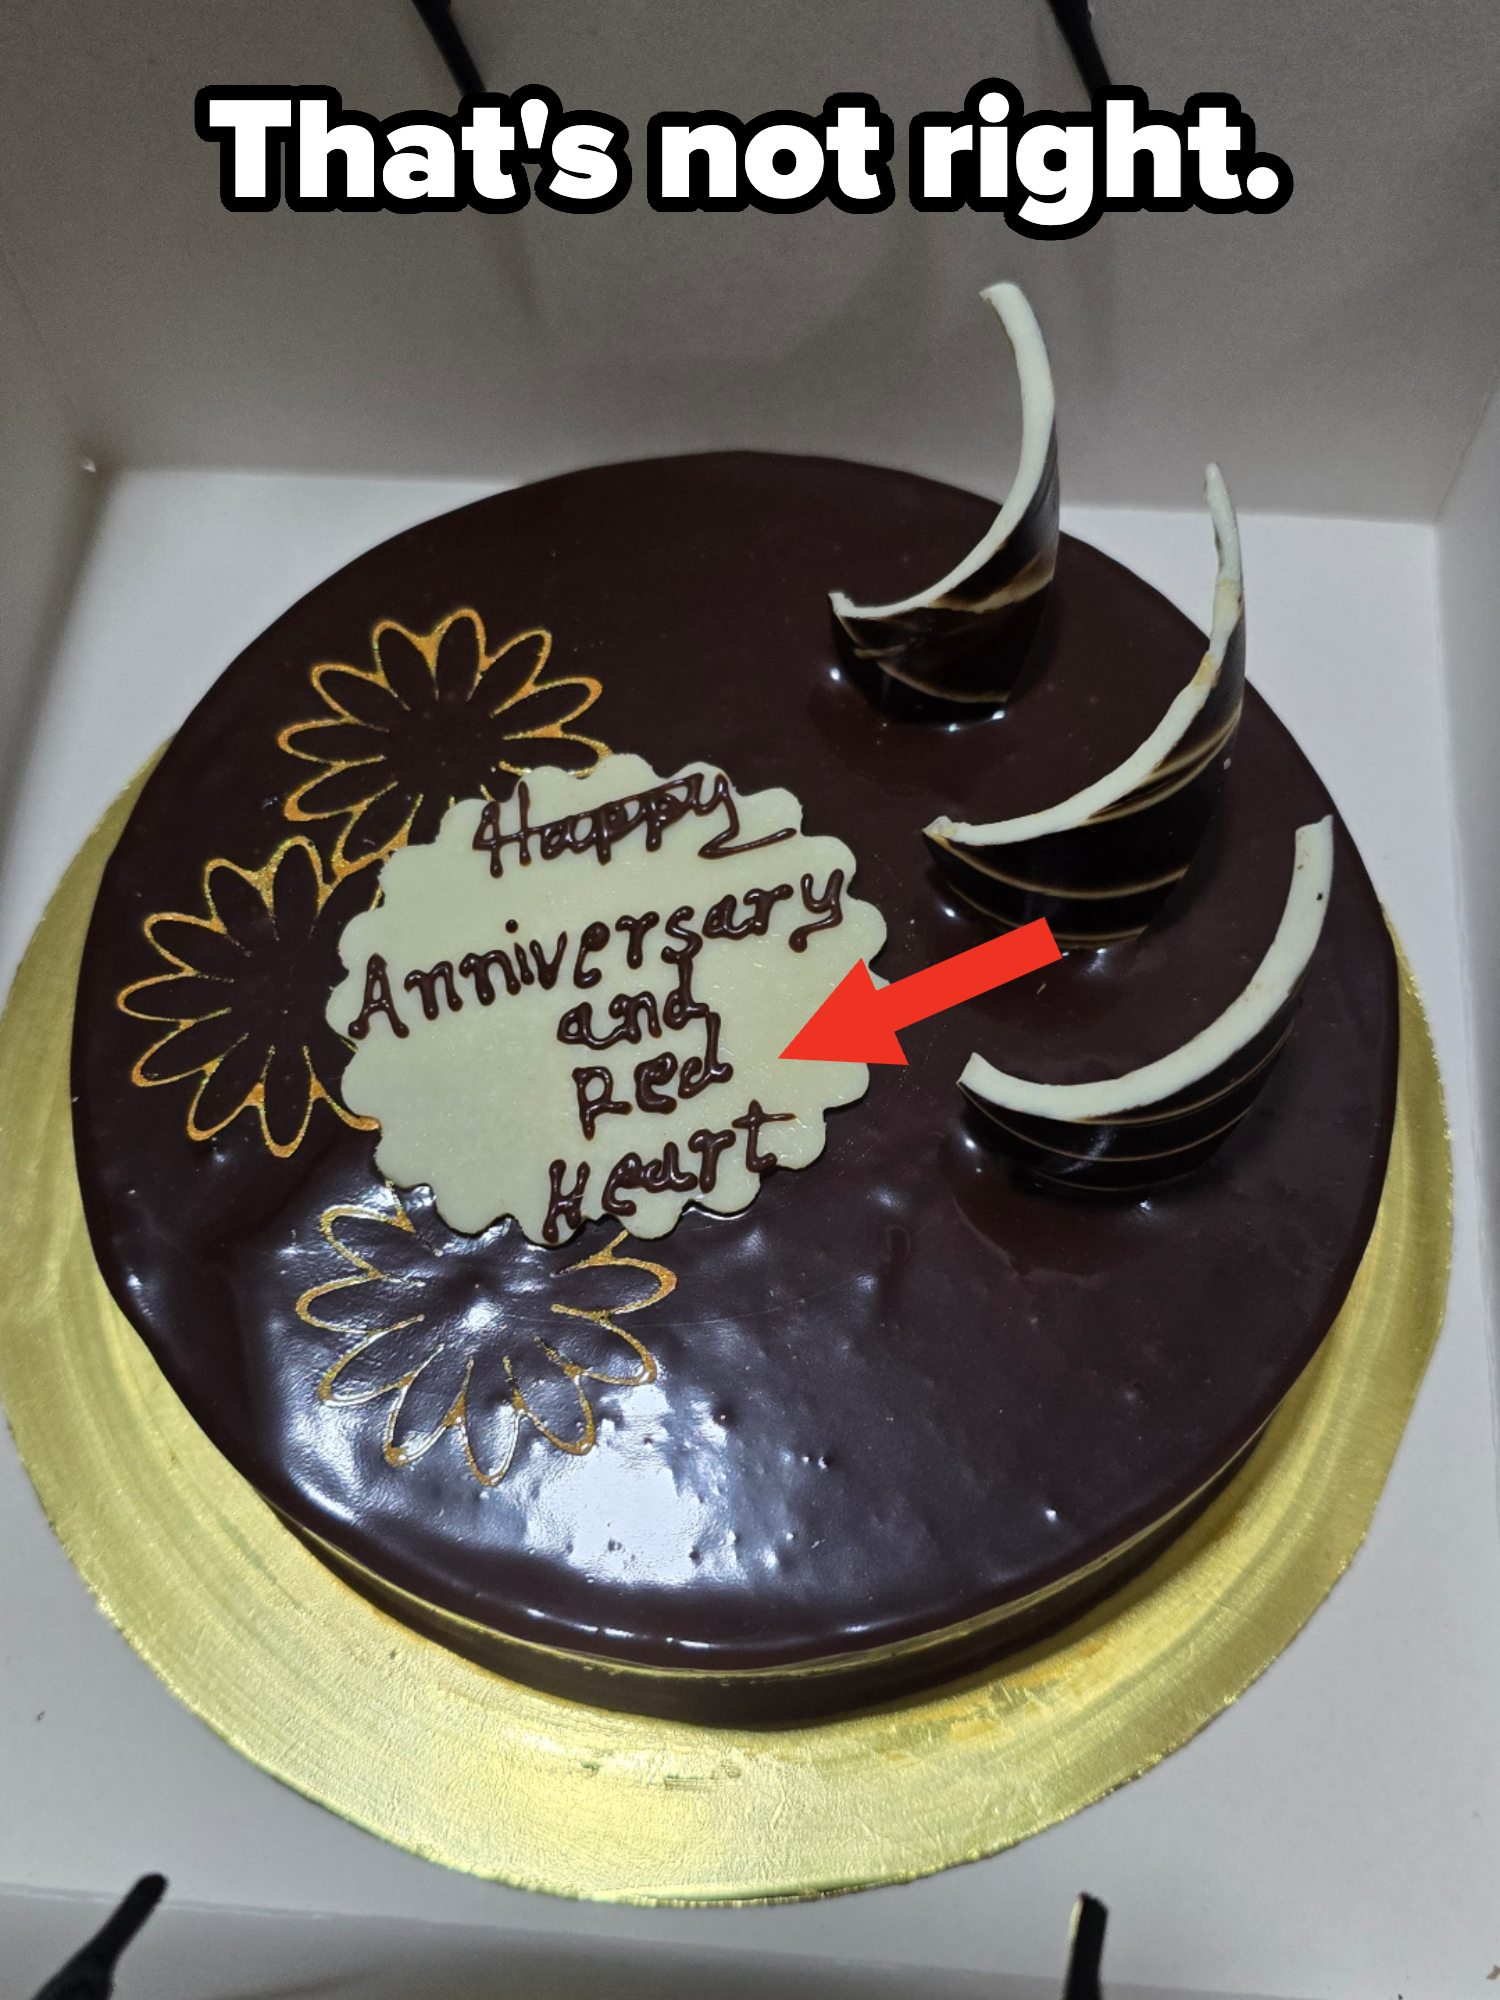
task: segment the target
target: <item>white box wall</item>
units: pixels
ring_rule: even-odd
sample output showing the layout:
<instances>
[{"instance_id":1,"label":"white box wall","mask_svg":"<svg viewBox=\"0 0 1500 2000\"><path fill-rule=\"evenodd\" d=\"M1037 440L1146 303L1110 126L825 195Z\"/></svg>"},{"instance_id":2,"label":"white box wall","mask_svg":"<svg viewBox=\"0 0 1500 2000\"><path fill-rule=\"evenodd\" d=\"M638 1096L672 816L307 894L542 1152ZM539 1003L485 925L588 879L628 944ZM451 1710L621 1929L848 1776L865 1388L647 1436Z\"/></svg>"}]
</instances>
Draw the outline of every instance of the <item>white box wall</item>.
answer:
<instances>
[{"instance_id":1,"label":"white box wall","mask_svg":"<svg viewBox=\"0 0 1500 2000\"><path fill-rule=\"evenodd\" d=\"M1494 217L1500 13L1476 0L1424 6L1097 0L1096 24L1118 74L1170 106L1192 88L1234 88L1299 175L1294 205L1278 219L1113 218L1078 243L1035 246L977 217L653 217L639 193L612 217L230 217L217 207L217 159L191 135L190 96L201 81L328 82L377 115L455 95L404 0L11 3L0 22L0 315L0 735L18 747L28 711L54 689L0 911L4 970L86 819L87 762L48 763L60 741L116 737L98 664L173 682L172 715L268 616L363 542L465 495L438 480L509 481L612 455L740 442L888 460L1001 491L1011 448L1009 359L973 294L994 275L1019 275L1043 313L1058 370L1070 500L1194 505L1204 456L1219 455L1244 506L1438 523L1434 529L1249 523L1280 556L1276 618L1251 625L1276 697L1348 807L1427 984L1452 1089L1466 1086L1465 997L1449 907L1457 834L1482 1131L1495 1145L1500 1041L1483 1001L1500 947L1491 889L1500 693L1489 630L1500 604L1500 415L1473 434L1500 360L1500 233ZM1068 1895L1084 1883L1116 1898L1111 1990L1442 1994L1482 1978L1500 1729L1484 1680L1500 1637L1488 1388L1475 1265L1474 1125L1459 1102L1460 1245L1454 1318L1368 1551L1307 1635L1237 1711L1148 1781L1012 1856L905 1891L803 1910L712 1914L578 1910L428 1872L290 1799L204 1736L101 1624L9 1462L2 1471L8 1604L36 1627L4 1640L0 1739L38 1838L7 1842L10 1880L97 1894L155 1862L139 1845L226 1843L216 1897L332 1911L306 1952L241 1916L168 1915L152 1978L184 1996L211 1934L242 1956L242 1992L292 1985L298 1964L367 1994L424 1991L414 1963L505 1991L472 1926L524 1932L528 1980L549 1964L623 1992L653 1964L666 1991L715 1978L683 1955L721 1946L777 1990L810 1992L838 1961L908 1965L907 1990L959 1994L981 1966L1005 2000L1046 1992ZM1082 102L1053 30L1033 0L749 6L633 0L522 14L493 0L457 0L457 13L497 88L537 79L630 120L664 105L815 108L829 88L872 88L895 117L956 102L979 74L1010 75L1034 106ZM113 565L115 595L77 598L53 683L57 615L94 513L86 454L124 474L149 465L427 475L401 494L377 481L287 483L269 543L248 482L116 482L90 566ZM1330 679L1294 655L1296 605L1325 580L1356 599L1387 706L1366 703L1352 662ZM1176 533L1169 521L1099 515L1081 526L1145 569ZM91 1919L0 1900L0 1936L49 1940ZM1468 1718L1431 1739L1464 1773L1427 1772L1414 1705ZM32 1685L57 1685L53 1730L20 1751ZM1439 759L1421 710L1447 690L1450 754ZM404 1929L374 1973L379 1911L406 1911ZM1424 1621L1434 1645L1390 1648L1389 1619ZM179 591L162 556L177 545L206 565ZM1358 806L1366 737L1389 782ZM332 539L299 535L297 508L340 520ZM1408 712L1391 677L1403 648L1416 678ZM173 507L211 529L173 545ZM1425 1574L1447 1516L1446 1552L1462 1569ZM1241 1877L1214 1882L1209 1864L1240 1852ZM444 1918L443 1943L410 1929L421 1914ZM57 706L69 686L88 690L87 716ZM89 1824L62 1859L90 1781ZM1352 1672L1347 1715L1323 1715ZM216 1830L216 1800L249 1817Z\"/></svg>"}]
</instances>

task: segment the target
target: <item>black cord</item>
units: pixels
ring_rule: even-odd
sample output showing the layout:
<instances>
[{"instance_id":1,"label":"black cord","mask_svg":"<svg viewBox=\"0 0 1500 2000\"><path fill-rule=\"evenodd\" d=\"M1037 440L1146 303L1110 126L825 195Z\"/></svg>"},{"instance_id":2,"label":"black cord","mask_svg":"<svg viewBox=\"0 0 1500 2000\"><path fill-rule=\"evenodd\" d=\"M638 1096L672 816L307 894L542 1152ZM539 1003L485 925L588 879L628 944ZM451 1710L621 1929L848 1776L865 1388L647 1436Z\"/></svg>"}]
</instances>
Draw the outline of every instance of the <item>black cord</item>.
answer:
<instances>
[{"instance_id":1,"label":"black cord","mask_svg":"<svg viewBox=\"0 0 1500 2000\"><path fill-rule=\"evenodd\" d=\"M34 2000L108 2000L118 1959L154 1910L168 1885L160 1874L141 1877L99 1931L41 1988Z\"/></svg>"},{"instance_id":2,"label":"black cord","mask_svg":"<svg viewBox=\"0 0 1500 2000\"><path fill-rule=\"evenodd\" d=\"M461 94L467 95L484 93L484 83L477 65L451 13L451 0L413 0L414 5Z\"/></svg>"},{"instance_id":3,"label":"black cord","mask_svg":"<svg viewBox=\"0 0 1500 2000\"><path fill-rule=\"evenodd\" d=\"M1093 32L1090 0L1047 0L1089 96L1110 87L1111 80ZM415 7L460 92L466 95L483 92L484 86L480 71L451 13L451 0L412 0Z\"/></svg>"},{"instance_id":4,"label":"black cord","mask_svg":"<svg viewBox=\"0 0 1500 2000\"><path fill-rule=\"evenodd\" d=\"M1102 2000L1100 1969L1107 1917L1107 1907L1087 1893L1078 1898L1073 1915L1069 1961L1061 2000Z\"/></svg>"},{"instance_id":5,"label":"black cord","mask_svg":"<svg viewBox=\"0 0 1500 2000\"><path fill-rule=\"evenodd\" d=\"M1090 0L1047 0L1089 97L1111 86L1111 80L1093 31ZM484 86L480 71L451 13L451 0L412 0L415 7L461 94L482 93Z\"/></svg>"},{"instance_id":6,"label":"black cord","mask_svg":"<svg viewBox=\"0 0 1500 2000\"><path fill-rule=\"evenodd\" d=\"M1047 0L1053 15L1066 42L1076 67L1090 98L1111 86L1111 80L1098 46L1092 25L1090 0Z\"/></svg>"}]
</instances>

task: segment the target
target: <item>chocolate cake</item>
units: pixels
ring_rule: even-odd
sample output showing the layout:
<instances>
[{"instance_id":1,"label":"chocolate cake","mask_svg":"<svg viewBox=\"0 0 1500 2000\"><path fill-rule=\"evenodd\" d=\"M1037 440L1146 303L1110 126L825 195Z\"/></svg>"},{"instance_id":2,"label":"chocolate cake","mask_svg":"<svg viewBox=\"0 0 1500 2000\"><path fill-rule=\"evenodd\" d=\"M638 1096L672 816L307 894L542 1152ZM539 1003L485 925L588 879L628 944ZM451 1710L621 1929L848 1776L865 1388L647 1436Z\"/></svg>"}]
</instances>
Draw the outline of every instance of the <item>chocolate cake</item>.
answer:
<instances>
[{"instance_id":1,"label":"chocolate cake","mask_svg":"<svg viewBox=\"0 0 1500 2000\"><path fill-rule=\"evenodd\" d=\"M373 549L295 605L226 671L152 771L104 876L80 975L73 1054L78 1171L100 1271L190 1413L282 1518L357 1589L442 1642L562 1696L715 1722L816 1716L909 1691L1033 1639L1150 1556L1241 1458L1318 1347L1357 1269L1383 1187L1398 1038L1394 958L1375 892L1336 814L1323 930L1224 1119L1202 1117L1203 1085L1183 1157L1068 1187L1066 1141L1017 1138L965 1066L1046 1085L1090 1085L1161 1063L1227 1014L1279 936L1299 833L1335 812L1313 769L1252 687L1237 697L1189 854L1136 927L904 1032L907 1066L795 1065L750 1032L748 991L794 1026L859 956L896 981L1046 909L986 910L922 830L1040 814L1128 761L1200 670L1206 635L1116 562L1031 520L1023 614L959 616L947 684L932 619L907 620L915 653L853 605L919 591L984 537L993 505L925 478L828 460L729 453L591 469L481 501ZM496 914L426 955L442 869ZM986 648L1015 647L1002 688L974 666ZM672 854L710 885L672 903ZM385 1109L414 1062L410 1117ZM527 1109L556 1070L557 1110Z\"/></svg>"}]
</instances>

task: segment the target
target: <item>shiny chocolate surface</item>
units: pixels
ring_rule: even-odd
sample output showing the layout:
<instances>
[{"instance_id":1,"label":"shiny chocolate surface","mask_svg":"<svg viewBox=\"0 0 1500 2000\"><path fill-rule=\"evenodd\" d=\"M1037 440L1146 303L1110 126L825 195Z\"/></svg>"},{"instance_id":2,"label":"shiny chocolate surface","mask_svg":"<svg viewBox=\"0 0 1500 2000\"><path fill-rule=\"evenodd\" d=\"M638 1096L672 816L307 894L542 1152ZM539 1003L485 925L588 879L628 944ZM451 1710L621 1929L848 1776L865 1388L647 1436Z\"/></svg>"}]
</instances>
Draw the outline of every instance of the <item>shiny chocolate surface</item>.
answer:
<instances>
[{"instance_id":1,"label":"shiny chocolate surface","mask_svg":"<svg viewBox=\"0 0 1500 2000\"><path fill-rule=\"evenodd\" d=\"M1065 538L1041 641L1007 713L970 722L882 711L838 667L826 592L889 596L941 574L985 529L993 503L901 473L746 453L594 469L493 498L402 535L326 581L248 648L184 725L147 785L103 881L80 982L75 1050L77 1160L97 1256L109 1285L205 1432L287 1518L403 1591L513 1637L643 1666L774 1667L897 1642L992 1611L1096 1560L1201 1489L1255 1433L1315 1350L1350 1282L1375 1212L1390 1138L1397 1028L1393 956L1372 886L1341 827L1330 914L1285 1055L1244 1121L1200 1172L1140 1199L1071 1197L1030 1187L987 1144L955 1081L971 1051L1052 1082L1112 1075L1162 1056L1223 1011L1270 944L1287 892L1295 827L1330 810L1327 793L1284 729L1252 692L1216 815L1189 875L1139 941L1056 965L907 1032L910 1068L874 1071L866 1099L830 1116L826 1154L806 1171L773 1173L740 1218L689 1213L668 1237L642 1246L598 1224L557 1250L529 1246L508 1223L472 1239L446 1232L420 1191L396 1200L372 1169L374 1135L340 1118L287 1053L333 981L324 913L373 893L372 869L331 880L340 818L288 821L286 802L311 773L277 737L322 712L310 675L321 662L368 668L378 620L428 634L460 607L476 610L491 646L540 627L553 635L549 671L601 684L579 730L668 771L699 757L721 764L741 790L785 784L802 799L808 831L838 834L859 857L854 890L881 905L891 933L875 969L894 979L980 941L987 929L934 875L919 829L939 812L978 822L1033 810L1088 782L1132 750L1198 665L1204 637L1159 596L1106 557ZM293 838L277 867L256 1006L282 1024L275 1055L237 1044L240 1069L137 1083L166 1027L118 1005L121 992L168 971L161 943L203 944L207 863L227 904L218 973L227 991L271 893L268 863ZM468 780L469 737L437 726L428 799ZM267 1091L203 1139L227 1106L260 1061ZM596 1320L554 1316L570 1298L631 1333L651 1365ZM308 1059L333 1098L341 1050L322 1041ZM199 916L194 926L144 928L162 912Z\"/></svg>"}]
</instances>

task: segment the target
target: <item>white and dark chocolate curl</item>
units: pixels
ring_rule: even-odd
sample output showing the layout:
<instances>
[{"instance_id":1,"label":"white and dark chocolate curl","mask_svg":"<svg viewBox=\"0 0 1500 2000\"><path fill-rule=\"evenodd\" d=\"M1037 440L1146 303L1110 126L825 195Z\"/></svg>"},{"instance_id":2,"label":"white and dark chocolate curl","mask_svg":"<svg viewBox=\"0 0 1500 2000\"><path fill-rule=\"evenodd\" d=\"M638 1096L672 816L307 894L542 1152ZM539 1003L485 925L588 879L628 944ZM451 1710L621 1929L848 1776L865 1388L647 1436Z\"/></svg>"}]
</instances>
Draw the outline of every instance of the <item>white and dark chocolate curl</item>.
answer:
<instances>
[{"instance_id":1,"label":"white and dark chocolate curl","mask_svg":"<svg viewBox=\"0 0 1500 2000\"><path fill-rule=\"evenodd\" d=\"M1116 768L1067 799L1028 815L981 825L940 817L923 830L941 872L964 899L1009 928L1045 917L1062 950L1098 948L1137 937L1181 879L1194 859L1218 799L1241 714L1244 693L1245 633L1240 548L1236 518L1218 467L1208 466L1205 489L1217 545L1218 565L1209 648L1195 673L1142 743Z\"/></svg>"},{"instance_id":2,"label":"white and dark chocolate curl","mask_svg":"<svg viewBox=\"0 0 1500 2000\"><path fill-rule=\"evenodd\" d=\"M840 651L852 665L872 663L883 673L924 694L951 702L994 705L1009 699L1035 638L1055 571L1058 545L1059 491L1053 382L1043 337L1027 299L1014 283L997 283L981 293L999 316L1014 350L1021 392L1022 440L1019 466L1009 495L987 535L952 571L926 590L898 602L873 606L857 605L837 590L830 595Z\"/></svg>"},{"instance_id":3,"label":"white and dark chocolate curl","mask_svg":"<svg viewBox=\"0 0 1500 2000\"><path fill-rule=\"evenodd\" d=\"M1290 1033L1305 977L1323 928L1334 869L1332 818L1297 829L1291 884L1275 938L1246 987L1216 1020L1168 1055L1116 1079L1076 1084L1044 1084L1007 1074L975 1054L960 1075L960 1088L985 1119L1004 1150L1038 1180L1088 1189L1132 1192L1180 1176L1197 1167L1220 1145L1254 1103Z\"/></svg>"}]
</instances>

